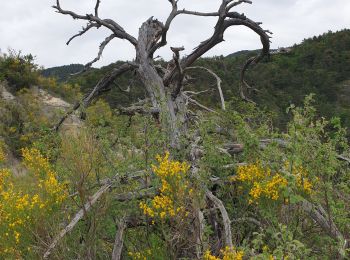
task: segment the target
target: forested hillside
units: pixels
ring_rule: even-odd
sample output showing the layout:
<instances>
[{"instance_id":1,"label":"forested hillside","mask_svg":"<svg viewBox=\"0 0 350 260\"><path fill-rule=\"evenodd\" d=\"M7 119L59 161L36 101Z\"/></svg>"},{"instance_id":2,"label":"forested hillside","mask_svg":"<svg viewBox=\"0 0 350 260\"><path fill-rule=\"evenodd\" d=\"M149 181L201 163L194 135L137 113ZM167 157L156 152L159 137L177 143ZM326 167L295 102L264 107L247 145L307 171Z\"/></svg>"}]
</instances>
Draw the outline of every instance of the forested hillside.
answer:
<instances>
[{"instance_id":1,"label":"forested hillside","mask_svg":"<svg viewBox=\"0 0 350 260\"><path fill-rule=\"evenodd\" d=\"M250 91L249 97L257 103L259 107L274 113L274 122L283 129L288 119L285 112L287 107L293 104L300 105L307 94L314 93L316 96L316 107L322 115L328 118L337 115L348 128L350 125L350 30L343 30L335 33L331 32L305 40L300 44L294 45L289 53L274 54L247 73L247 80L251 87L259 91ZM241 51L226 57L202 58L194 66L202 66L212 69L222 80L223 91L227 100L239 96L239 81L240 71L246 59L255 52L249 51ZM77 72L78 65L72 65L44 70L44 75L57 76L58 79L63 79L81 86L81 91L85 92L93 87L102 75L119 64L117 63L76 76L68 77L68 75ZM105 97L112 107L122 106L135 101L139 98L143 98L145 94L141 89L138 81L130 80L130 74L125 74L112 89L112 93ZM215 93L215 79L204 70L193 70L190 75L197 80L191 81L187 88L206 90L211 89L213 94L209 95L204 94L200 97L201 101L208 105L217 107L219 98ZM131 86L130 94L119 89L126 89Z\"/></svg>"},{"instance_id":2,"label":"forested hillside","mask_svg":"<svg viewBox=\"0 0 350 260\"><path fill-rule=\"evenodd\" d=\"M58 67L49 68L42 71L42 75L46 77L50 77L55 78L59 81L67 81L71 74L74 74L79 72L83 70L84 66L80 64L69 64L71 65L66 65Z\"/></svg>"},{"instance_id":3,"label":"forested hillside","mask_svg":"<svg viewBox=\"0 0 350 260\"><path fill-rule=\"evenodd\" d=\"M177 146L170 144L169 126L163 123L167 118L159 112L162 107L153 107L134 70L130 70L103 91L101 97L86 103L87 95L104 74L122 63L117 63L76 76L67 76L81 69L81 65L71 65L42 72L32 56L13 51L0 56L0 259L112 259L141 260L196 259L211 260L350 259L350 151L345 124L349 125L350 107L350 30L319 36L292 47L291 52L275 54L248 70L246 80L250 86L259 90L247 92L247 96L257 103L242 101L239 92L239 76L246 59L255 53L246 51L225 57L199 59L184 79L185 111L182 124L174 126L185 129L179 136ZM222 87L226 103L222 104L218 94L217 79L201 66L212 69L222 80ZM168 66L166 61L158 61L158 65Z\"/></svg>"}]
</instances>

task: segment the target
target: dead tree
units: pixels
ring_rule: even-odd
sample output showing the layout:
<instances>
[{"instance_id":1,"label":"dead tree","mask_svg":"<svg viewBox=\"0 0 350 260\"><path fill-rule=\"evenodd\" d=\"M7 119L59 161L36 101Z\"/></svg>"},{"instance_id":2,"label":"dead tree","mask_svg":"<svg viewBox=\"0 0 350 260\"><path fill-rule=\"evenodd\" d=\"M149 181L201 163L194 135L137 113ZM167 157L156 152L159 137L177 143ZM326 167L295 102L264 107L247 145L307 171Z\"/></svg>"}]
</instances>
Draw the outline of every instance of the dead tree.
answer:
<instances>
[{"instance_id":1,"label":"dead tree","mask_svg":"<svg viewBox=\"0 0 350 260\"><path fill-rule=\"evenodd\" d=\"M224 97L221 87L221 79L212 71L204 67L193 66L197 60L214 47L223 41L226 30L234 26L244 26L252 30L260 36L263 48L258 55L250 58L243 66L240 85L241 95L246 100L244 88L249 87L244 78L245 73L249 66L256 64L269 54L270 44L268 32L260 27L260 23L254 22L244 15L233 11L236 6L245 3L252 3L248 0L222 0L217 11L205 13L178 8L178 0L167 0L170 4L171 10L167 20L163 23L151 17L140 26L138 37L133 36L114 20L100 18L99 13L100 0L96 1L94 13L82 15L61 7L60 1L56 0L56 5L52 7L59 13L70 16L74 19L84 20L88 23L81 31L69 39L68 44L74 39L95 28L105 27L112 32L101 44L96 58L85 65L84 71L88 70L93 64L100 59L105 48L113 39L118 38L128 41L135 48L135 58L133 62L127 62L111 70L98 82L90 93L84 97L82 101L74 106L70 113L82 106L86 107L96 98L110 89L117 79L123 74L130 71L134 71L142 82L148 97L141 105L136 105L126 108L120 108L121 113L131 115L135 113L150 114L157 118L168 139L169 147L177 149L181 148L181 138L185 136L189 127L189 111L187 107L190 102L211 113L215 111L199 103L192 97L202 92L190 91L184 91L184 86L188 80L186 73L194 69L203 69L216 78L222 109L225 109ZM165 68L156 63L154 59L156 52L167 45L168 32L173 21L180 15L188 15L206 17L215 17L217 20L211 37L203 41L187 56L181 57L180 52L185 49L182 47L171 47L173 58ZM223 220L224 242L227 246L232 247L231 222L223 202L205 187L205 194L209 201L219 209ZM191 143L191 151L189 155L192 167L191 172L194 178L198 169L198 163L203 153L199 145L201 138L197 130L194 139ZM48 258L60 239L68 233L83 216L82 211L76 214L71 223L55 237L45 253L44 258ZM195 242L199 244L202 240L204 217L200 209L195 209L198 220ZM118 230L115 241L115 255L117 260L120 255L122 234L129 222L126 221ZM120 199L152 197L156 191L150 191L119 196ZM88 209L95 203L102 194L112 187L108 181L92 198L88 205ZM197 244L196 249L197 258L201 255L201 245ZM59 123L56 128L60 127L67 115ZM152 106L142 107L147 102Z\"/></svg>"},{"instance_id":2,"label":"dead tree","mask_svg":"<svg viewBox=\"0 0 350 260\"><path fill-rule=\"evenodd\" d=\"M160 121L162 128L169 140L169 147L180 148L181 137L185 136L189 127L189 112L187 105L192 103L210 112L216 112L199 103L192 97L204 91L183 91L187 80L186 73L194 69L203 69L215 77L221 102L221 108L225 109L224 96L221 89L221 80L213 71L192 64L214 47L223 41L226 30L234 26L242 25L252 30L259 35L263 47L260 53L256 56L249 58L243 66L240 76L240 94L243 99L248 100L245 94L245 90L250 87L245 80L245 73L249 67L261 61L264 57L269 55L270 43L269 38L269 32L261 28L259 23L252 21L243 14L232 11L237 5L244 3L252 4L250 0L222 0L217 11L205 13L178 8L178 0L169 0L171 11L166 21L163 23L151 17L141 25L138 36L134 37L130 34L115 21L100 18L99 13L100 0L97 0L93 14L81 15L62 8L59 0L56 0L55 10L59 13L70 16L74 19L84 20L88 23L81 31L69 39L68 44L74 39L94 28L106 27L112 32L101 44L97 57L86 65L83 71L89 69L94 63L100 59L105 48L114 38L124 39L134 46L135 52L135 58L133 62L126 62L120 66L111 70L99 81L91 92L82 101L74 106L70 113L82 106L87 106L96 98L110 89L110 88L121 75L129 71L135 71L141 80L148 95L146 100L127 108L120 108L120 113L130 115L137 113L144 114L151 114ZM180 15L189 15L205 17L215 17L217 20L211 37L202 42L187 56L181 57L179 53L185 49L182 47L171 47L173 58L164 68L154 61L156 52L167 45L167 34L174 19ZM210 221L215 234L215 239L218 245L224 244L229 247L233 247L231 224L247 221L261 227L261 223L253 218L242 218L230 219L224 204L218 197L203 184L203 189L210 211ZM341 243L340 252L345 252L348 242L321 206L317 206L305 200L301 204L302 210L333 238ZM144 225L145 221L130 216L120 222L115 239L113 254L113 259L120 259L123 243L123 229ZM200 132L196 130L190 145L191 177L196 178L199 167L199 162L203 154ZM59 242L85 216L82 208L72 220L51 242L44 255L44 259L48 259ZM139 190L123 194L118 194L114 199L119 202L154 197L159 191L154 187L146 186ZM204 226L204 213L198 208L193 210L196 214L195 232L196 237L194 241L196 252L191 255L200 258L202 252L202 241ZM90 210L103 194L111 190L113 186L121 183L121 179L117 177L106 181L96 193L85 204L85 211ZM243 151L244 145L235 143L226 145L224 152L233 155ZM288 141L267 139L260 142L260 148L264 149L268 143L274 142L283 147L288 147ZM219 211L222 219L223 235L219 231L215 210ZM209 182L225 183L219 178L211 178ZM349 162L349 159L339 155L337 159ZM151 107L142 107L146 102L151 103ZM67 116L67 114L58 124L57 129ZM138 174L132 178L141 178ZM231 167L231 164L223 167Z\"/></svg>"},{"instance_id":3,"label":"dead tree","mask_svg":"<svg viewBox=\"0 0 350 260\"><path fill-rule=\"evenodd\" d=\"M205 13L178 8L178 0L168 0L172 10L164 23L157 20L152 17L142 24L137 37L132 36L119 24L114 20L100 18L99 13L100 0L97 0L93 14L82 15L61 7L60 1L56 0L56 5L52 7L59 13L70 16L74 19L84 20L88 23L81 31L69 39L68 44L75 38L84 34L93 28L106 27L112 32L101 44L96 58L90 62L86 64L84 71L90 68L94 63L100 59L105 48L113 39L118 38L128 41L135 49L135 61L126 63L112 70L99 81L90 94L85 97L79 106L75 105L74 109L78 109L80 105L88 106L92 100L109 89L111 84L122 74L132 70L136 71L148 94L153 109L159 111L159 118L162 128L166 133L170 146L178 149L180 145L180 137L185 134L188 128L187 105L190 102L201 105L183 93L185 74L193 63L214 47L223 41L226 30L234 26L244 26L252 30L260 36L263 48L259 55L250 58L243 67L241 74L241 95L245 100L244 89L247 85L244 79L244 75L249 66L258 63L265 56L269 54L270 42L268 32L261 28L259 23L253 21L244 15L233 11L236 6L245 3L251 4L251 0L222 0L217 11ZM157 51L167 45L167 36L173 20L180 15L188 15L206 17L216 17L217 21L211 37L202 42L186 57L180 57L180 53L184 48L171 48L174 54L173 59L166 68L161 67L155 63L154 58Z\"/></svg>"}]
</instances>

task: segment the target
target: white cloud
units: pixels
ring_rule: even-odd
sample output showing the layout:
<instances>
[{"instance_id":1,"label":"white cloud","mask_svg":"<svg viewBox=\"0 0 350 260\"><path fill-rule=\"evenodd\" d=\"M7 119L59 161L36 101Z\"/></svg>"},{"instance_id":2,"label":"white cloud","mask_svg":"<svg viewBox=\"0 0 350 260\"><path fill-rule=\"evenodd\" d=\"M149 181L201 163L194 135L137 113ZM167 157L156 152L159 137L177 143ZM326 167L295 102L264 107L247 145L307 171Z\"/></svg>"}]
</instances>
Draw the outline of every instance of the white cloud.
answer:
<instances>
[{"instance_id":1,"label":"white cloud","mask_svg":"<svg viewBox=\"0 0 350 260\"><path fill-rule=\"evenodd\" d=\"M0 48L4 50L9 47L36 55L38 63L47 67L72 63L84 63L94 58L98 50L99 43L109 34L107 30L100 29L89 33L73 41L70 46L64 45L68 38L80 30L84 23L56 13L51 7L54 1L36 0L18 0L6 1L2 0L0 22ZM252 5L239 6L236 11L243 12L249 17L254 20L263 22L263 27L273 32L272 47L287 46L300 42L305 38L320 34L329 30L337 30L350 27L350 0L256 0ZM102 0L100 11L101 17L113 18L124 27L127 31L136 36L140 25L151 16L153 16L164 22L170 10L168 0ZM216 19L210 18L182 16L177 18L172 25L169 36L169 45L158 53L166 58L171 56L168 46L185 46L187 55L199 43L211 35ZM207 55L225 55L243 49L255 49L260 48L259 38L253 33L246 29L236 27L227 31L224 43L211 50ZM95 65L100 66L120 59L133 59L135 50L126 41L116 40L107 47L101 61ZM181 8L203 11L215 11L222 0L181 0L179 4ZM70 9L83 14L93 12L95 0L61 0L61 5L66 9Z\"/></svg>"}]
</instances>

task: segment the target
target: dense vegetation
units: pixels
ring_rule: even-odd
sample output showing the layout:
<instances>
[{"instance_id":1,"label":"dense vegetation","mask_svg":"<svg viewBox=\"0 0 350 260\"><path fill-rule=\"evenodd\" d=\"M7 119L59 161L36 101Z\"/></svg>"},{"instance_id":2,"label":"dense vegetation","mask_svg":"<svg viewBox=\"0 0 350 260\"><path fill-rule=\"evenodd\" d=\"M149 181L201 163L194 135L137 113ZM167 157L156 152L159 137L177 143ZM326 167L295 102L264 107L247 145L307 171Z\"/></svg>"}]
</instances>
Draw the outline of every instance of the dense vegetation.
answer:
<instances>
[{"instance_id":1,"label":"dense vegetation","mask_svg":"<svg viewBox=\"0 0 350 260\"><path fill-rule=\"evenodd\" d=\"M56 78L59 81L66 81L72 73L73 74L77 73L83 70L84 66L80 64L69 64L71 65L66 65L58 67L51 68L45 69L46 70L42 71L42 75L46 77Z\"/></svg>"},{"instance_id":2,"label":"dense vegetation","mask_svg":"<svg viewBox=\"0 0 350 260\"><path fill-rule=\"evenodd\" d=\"M163 130L151 115L121 115L117 106L129 104L144 97L144 93L136 88L138 81L131 81L126 75L112 90L113 94L97 101L83 111L86 117L78 126L68 126L57 134L52 128L64 111L48 112L32 90L33 85L37 85L72 102L94 84L102 74L116 64L69 79L68 83L42 77L32 57L14 53L0 57L0 77L3 85L15 95L15 100L0 100L0 259L40 259L49 252L49 259L110 259L118 230L124 230L122 259L326 259L349 258L350 218L350 148L343 123L348 121L332 115L349 115L348 104L343 103L349 96L344 82L349 79L349 50L350 32L345 30L304 41L302 45L293 47L292 53L275 55L248 73L250 84L262 91L252 95L258 106L238 100L237 80L239 68L249 53L200 60L197 65L210 67L222 78L227 105L226 111L220 111L215 95L205 95L200 98L202 103L217 108L217 113L202 112L196 107L191 108L193 115L188 135L184 137L182 150L169 149ZM197 80L192 82L205 91L214 81L204 71L192 74ZM199 149L200 159L194 164L189 163L193 152L193 138ZM13 157L21 160L22 172L13 172ZM58 239L54 239L72 221L76 224ZM125 91L128 85L132 86L130 92ZM227 225L232 228L232 233L227 231Z\"/></svg>"},{"instance_id":3,"label":"dense vegetation","mask_svg":"<svg viewBox=\"0 0 350 260\"><path fill-rule=\"evenodd\" d=\"M292 52L271 55L270 59L266 60L247 73L247 80L252 87L259 91L251 91L249 96L262 108L274 113L274 121L276 125L284 129L288 120L285 114L285 109L291 104L301 105L305 96L311 93L316 94L316 106L322 116L329 118L336 115L340 117L345 126L350 127L350 105L348 101L350 90L350 30L343 30L335 33L331 32L305 40L300 44L292 46ZM197 62L196 66L204 66L213 70L223 80L223 93L228 100L239 95L239 76L240 70L246 59L252 55L252 51L241 51L226 57L204 58ZM145 94L140 89L138 81L128 79L133 78L129 73L117 81L117 86L113 86L112 93L105 98L113 108L122 105L136 101L140 98L144 98ZM81 86L84 93L93 87L102 76L113 67L120 64L116 63L78 76L66 77L68 75L76 72L77 65L52 68L47 70L52 75L57 75L59 79L65 78L71 83L75 83ZM215 94L215 79L205 71L193 70L190 75L195 78L187 88L204 90L211 89ZM219 107L219 95L204 95L199 98L204 104ZM119 88L126 89L128 85L132 87L130 93L121 92Z\"/></svg>"}]
</instances>

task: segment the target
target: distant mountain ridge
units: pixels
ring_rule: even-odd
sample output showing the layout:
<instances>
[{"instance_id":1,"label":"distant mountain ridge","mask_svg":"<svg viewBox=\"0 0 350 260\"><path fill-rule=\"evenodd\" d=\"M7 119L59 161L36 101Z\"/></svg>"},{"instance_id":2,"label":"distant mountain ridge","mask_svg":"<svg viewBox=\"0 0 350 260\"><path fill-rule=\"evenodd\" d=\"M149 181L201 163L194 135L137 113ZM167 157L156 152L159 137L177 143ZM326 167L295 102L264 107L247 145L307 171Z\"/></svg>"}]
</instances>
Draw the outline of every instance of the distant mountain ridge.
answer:
<instances>
[{"instance_id":1,"label":"distant mountain ridge","mask_svg":"<svg viewBox=\"0 0 350 260\"><path fill-rule=\"evenodd\" d=\"M56 78L60 81L66 81L71 74L77 73L83 69L84 67L84 65L80 64L69 64L71 65L66 65L49 68L42 71L42 75L46 77L52 77Z\"/></svg>"},{"instance_id":2,"label":"distant mountain ridge","mask_svg":"<svg viewBox=\"0 0 350 260\"><path fill-rule=\"evenodd\" d=\"M55 66L42 70L42 75L46 77L53 77L57 79L59 81L66 81L71 75L79 72L83 70L85 65L81 64L71 64L69 65ZM249 54L256 53L260 50L257 49L255 50L243 50L235 52L226 56L225 58L231 58ZM280 48L276 49L271 49L270 52L273 53L280 53L280 50L289 49L287 48Z\"/></svg>"},{"instance_id":3,"label":"distant mountain ridge","mask_svg":"<svg viewBox=\"0 0 350 260\"><path fill-rule=\"evenodd\" d=\"M316 106L322 115L328 117L339 116L346 126L350 127L350 92L349 88L350 74L350 29L345 29L337 32L329 32L305 40L300 44L289 47L270 51L272 55L247 72L247 81L253 88L246 93L261 107L273 113L279 125L283 126L287 120L285 109L292 104L300 105L305 96L311 93L316 93ZM227 101L239 97L239 77L241 69L246 60L260 50L243 50L231 54L225 57L221 56L210 58L203 58L196 61L196 66L203 66L211 69L221 77L223 91ZM60 80L64 79L82 86L82 91L86 92L93 87L104 74L122 62L117 62L101 68L92 70L78 76L70 77L67 76L82 68L82 65L71 65L49 69L50 73L44 71L44 75L58 75ZM120 88L114 87L104 98L114 107L131 103L146 96L140 84L132 73L127 73L117 80L117 85L124 89L132 85L130 93L121 93ZM213 89L214 79L203 71L191 71L191 77L197 79L190 83L198 90ZM198 97L201 102L215 108L219 102L217 95L204 95Z\"/></svg>"}]
</instances>

